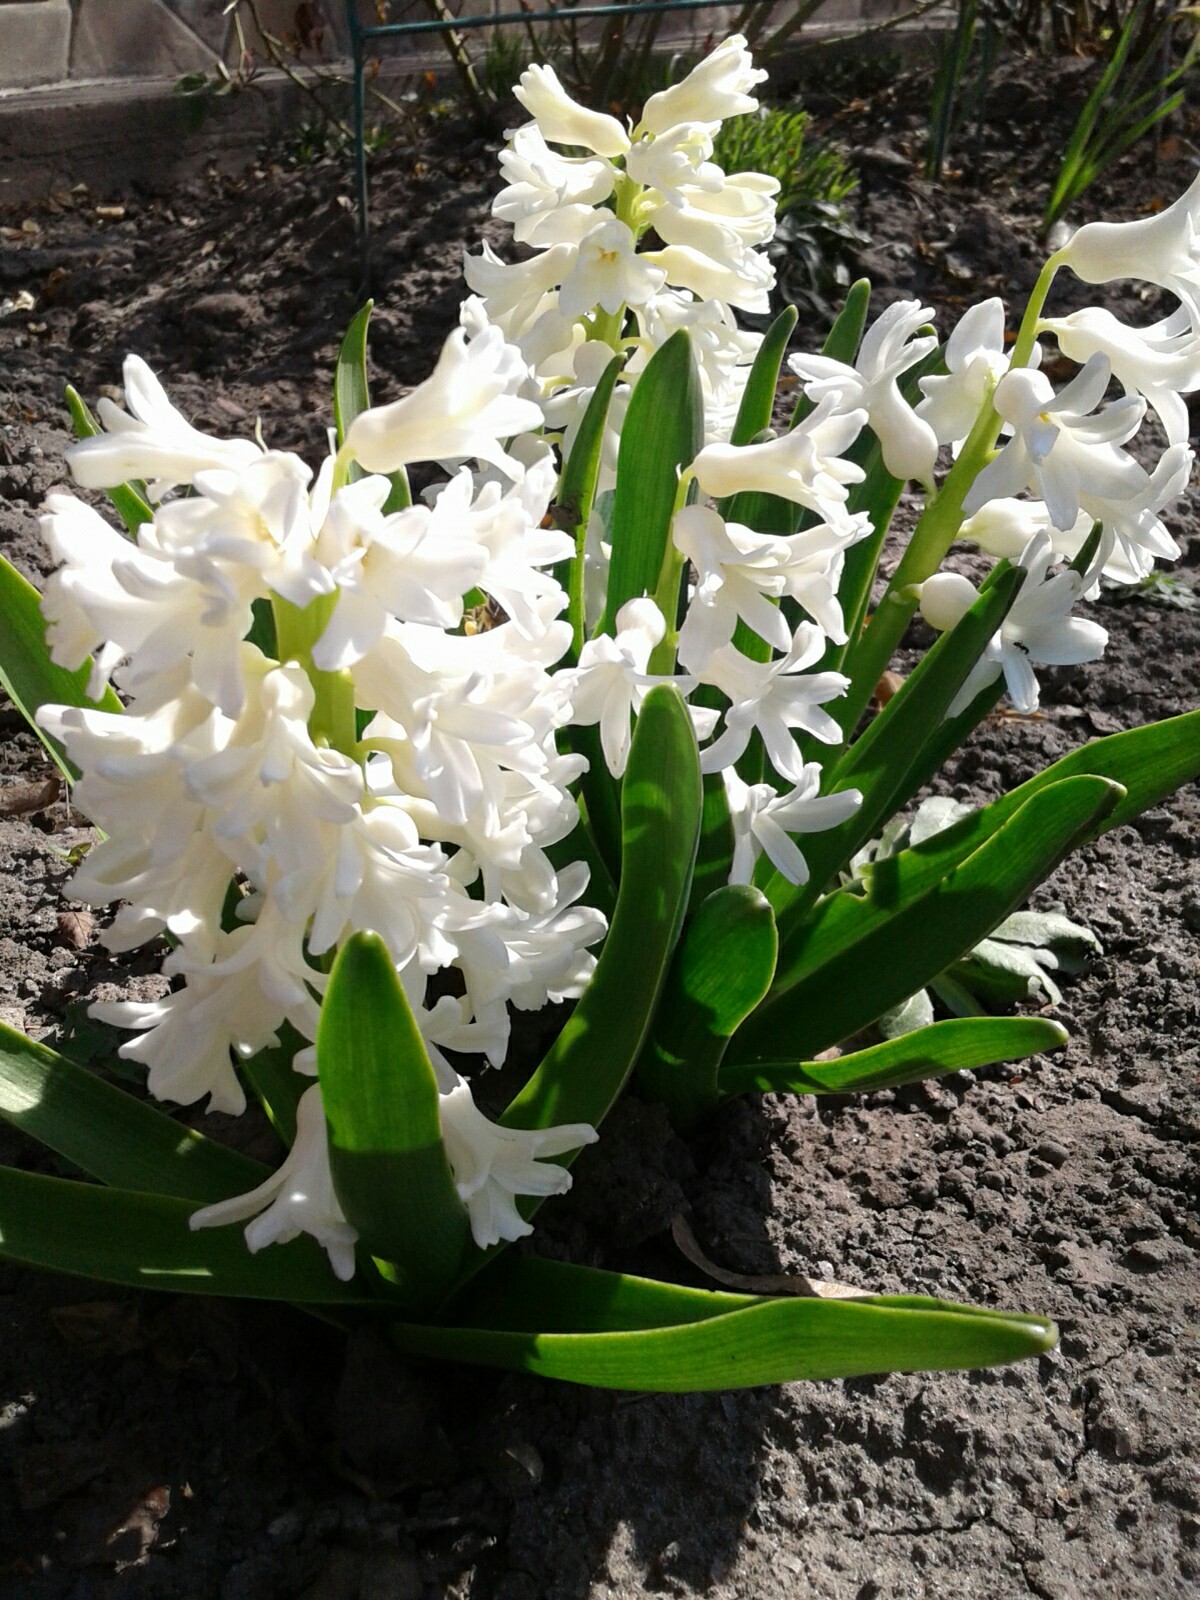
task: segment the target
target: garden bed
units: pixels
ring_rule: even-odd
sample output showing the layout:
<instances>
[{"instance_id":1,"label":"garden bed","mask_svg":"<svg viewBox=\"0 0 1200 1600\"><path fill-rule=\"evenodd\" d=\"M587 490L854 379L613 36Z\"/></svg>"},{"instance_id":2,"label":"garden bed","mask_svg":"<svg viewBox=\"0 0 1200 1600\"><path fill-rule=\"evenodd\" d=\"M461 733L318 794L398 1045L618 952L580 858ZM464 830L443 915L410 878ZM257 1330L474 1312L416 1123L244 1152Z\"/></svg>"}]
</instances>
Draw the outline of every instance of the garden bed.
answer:
<instances>
[{"instance_id":1,"label":"garden bed","mask_svg":"<svg viewBox=\"0 0 1200 1600\"><path fill-rule=\"evenodd\" d=\"M1163 1600L1193 1592L1200 1570L1194 1329L1199 1299L1195 1189L1200 1051L1200 799L1194 786L1069 861L1037 894L1095 929L1105 950L1054 1011L1072 1033L1063 1053L868 1097L733 1103L691 1147L674 1138L659 1110L626 1103L578 1165L577 1189L545 1212L544 1244L577 1260L704 1282L671 1241L672 1219L683 1214L708 1257L737 1273L811 1272L875 1292L915 1291L1054 1315L1062 1344L1036 1363L974 1374L861 1380L702 1396L626 1396L399 1361L369 1331L346 1340L296 1313L121 1292L1 1267L0 1596L23 1600L451 1600L629 1600L646 1593L747 1600L943 1597ZM338 339L358 300L349 161L332 156L100 208L83 192L2 216L0 351L0 544L32 578L45 572L35 511L63 475L62 384L114 395L124 352L143 354L187 416L213 432L248 433L260 415L268 442L319 459ZM905 80L857 97L831 88L810 103L861 162L858 220L879 305L916 293L948 314L992 292L1018 307L1038 268L1037 211L1088 78L1080 64L1014 63L1002 69L971 170L933 186L919 176L927 85ZM1194 708L1200 686L1200 518L1193 498L1172 525L1185 553L1171 583L1093 608L1112 637L1103 662L1045 673L1040 714L990 717L936 785L963 800L987 800L1087 739ZM161 951L118 966L97 946L92 917L63 901L64 851L84 837L81 818L44 788L52 771L10 707L0 709L0 1017L83 1057L109 1046L81 1017L98 986L152 986ZM378 400L424 376L458 309L462 247L504 232L487 221L495 144L445 121L416 150L396 148L373 161L376 308L370 345ZM1194 126L1152 168L1138 150L1083 201L1087 215L1129 216L1182 190L1194 170ZM210 1128L272 1149L264 1128L212 1117ZM34 1147L4 1134L0 1157L36 1164Z\"/></svg>"}]
</instances>

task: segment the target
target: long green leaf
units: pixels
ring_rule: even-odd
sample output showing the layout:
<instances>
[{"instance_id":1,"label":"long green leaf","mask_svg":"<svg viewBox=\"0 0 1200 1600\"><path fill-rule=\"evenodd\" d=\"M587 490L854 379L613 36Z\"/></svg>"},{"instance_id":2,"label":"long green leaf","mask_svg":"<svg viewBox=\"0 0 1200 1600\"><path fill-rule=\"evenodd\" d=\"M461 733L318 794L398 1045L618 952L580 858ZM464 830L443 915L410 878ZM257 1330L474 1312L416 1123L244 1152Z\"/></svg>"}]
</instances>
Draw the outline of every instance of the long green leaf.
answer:
<instances>
[{"instance_id":1,"label":"long green leaf","mask_svg":"<svg viewBox=\"0 0 1200 1600\"><path fill-rule=\"evenodd\" d=\"M617 904L599 961L585 992L542 1063L499 1120L508 1127L535 1128L579 1121L598 1126L627 1082L647 1035L679 934L687 902L700 825L701 784L695 735L681 695L673 685L652 688L638 717L622 791L623 861Z\"/></svg>"},{"instance_id":2,"label":"long green leaf","mask_svg":"<svg viewBox=\"0 0 1200 1600\"><path fill-rule=\"evenodd\" d=\"M342 446L347 431L356 417L370 407L369 390L366 368L368 327L375 301L369 298L356 314L347 328L338 356L335 371L333 404L337 446Z\"/></svg>"},{"instance_id":3,"label":"long green leaf","mask_svg":"<svg viewBox=\"0 0 1200 1600\"><path fill-rule=\"evenodd\" d=\"M269 1174L269 1168L176 1122L173 1118L6 1025L0 1024L0 1117L100 1181L123 1188L180 1197L198 1204L216 1202L257 1187Z\"/></svg>"},{"instance_id":4,"label":"long green leaf","mask_svg":"<svg viewBox=\"0 0 1200 1600\"><path fill-rule=\"evenodd\" d=\"M398 1268L400 1289L412 1305L423 1307L440 1300L460 1270L469 1242L468 1214L457 1192L442 1138L437 1079L386 945L375 933L356 933L340 949L322 1005L317 1044L319 1078L328 1129L331 1173L341 1208L369 1251Z\"/></svg>"},{"instance_id":5,"label":"long green leaf","mask_svg":"<svg viewBox=\"0 0 1200 1600\"><path fill-rule=\"evenodd\" d=\"M379 1306L380 1301L335 1279L323 1250L308 1236L251 1255L239 1229L224 1227L190 1230L189 1218L196 1206L188 1200L44 1176L0 1166L0 1257L26 1265L138 1288L339 1306Z\"/></svg>"},{"instance_id":6,"label":"long green leaf","mask_svg":"<svg viewBox=\"0 0 1200 1600\"><path fill-rule=\"evenodd\" d=\"M1033 888L1118 805L1124 792L1106 779L1077 776L1037 793L975 852L947 871L930 870L941 834L920 846L874 864L865 895L843 889L825 899L782 959L773 995L735 1036L730 1059L742 1063L811 1057L851 1036L927 984L1021 904Z\"/></svg>"},{"instance_id":7,"label":"long green leaf","mask_svg":"<svg viewBox=\"0 0 1200 1600\"><path fill-rule=\"evenodd\" d=\"M61 704L118 713L122 710L121 703L109 686L99 700L90 699L86 693L91 671L90 661L70 672L51 661L38 591L4 558L0 556L0 616L5 624L0 632L0 685L33 729L59 768L73 781L79 775L60 744L36 724L36 713L43 704Z\"/></svg>"},{"instance_id":8,"label":"long green leaf","mask_svg":"<svg viewBox=\"0 0 1200 1600\"><path fill-rule=\"evenodd\" d=\"M634 388L621 433L616 486L609 529L612 552L604 614L598 631L613 635L617 613L628 600L656 593L667 550L680 473L697 455L703 443L703 404L699 376L686 330L678 330L654 353Z\"/></svg>"},{"instance_id":9,"label":"long green leaf","mask_svg":"<svg viewBox=\"0 0 1200 1600\"><path fill-rule=\"evenodd\" d=\"M774 919L765 896L747 884L720 888L701 904L676 952L654 1022L650 1039L638 1065L637 1078L644 1091L665 1102L678 1126L689 1128L718 1102L718 1070L730 1037L771 988L778 948Z\"/></svg>"},{"instance_id":10,"label":"long green leaf","mask_svg":"<svg viewBox=\"0 0 1200 1600\"><path fill-rule=\"evenodd\" d=\"M796 307L787 306L777 316L764 336L753 362L730 437L730 444L741 446L751 443L758 434L771 425L780 369L787 346L798 319Z\"/></svg>"},{"instance_id":11,"label":"long green leaf","mask_svg":"<svg viewBox=\"0 0 1200 1600\"><path fill-rule=\"evenodd\" d=\"M849 1300L814 1298L757 1298L683 1289L592 1269L534 1260L513 1263L519 1270L489 1286L495 1268L453 1306L458 1321L469 1319L473 1306L480 1326L426 1326L389 1322L393 1343L409 1354L503 1367L592 1386L640 1391L689 1392L891 1372L949 1370L1007 1363L1043 1353L1055 1344L1058 1332L1047 1318L992 1311L915 1296L880 1296Z\"/></svg>"},{"instance_id":12,"label":"long green leaf","mask_svg":"<svg viewBox=\"0 0 1200 1600\"><path fill-rule=\"evenodd\" d=\"M110 488L107 492L127 531L133 535L141 525L153 520L154 512L147 499L144 483L126 483ZM68 384L63 392L75 435L82 440L101 433L100 426L76 389Z\"/></svg>"},{"instance_id":13,"label":"long green leaf","mask_svg":"<svg viewBox=\"0 0 1200 1600\"><path fill-rule=\"evenodd\" d=\"M831 1061L779 1061L727 1067L719 1077L722 1094L732 1096L753 1091L834 1094L865 1092L921 1081L952 1072L1012 1060L1061 1047L1067 1040L1067 1030L1049 1019L980 1017L942 1021L863 1050L850 1053Z\"/></svg>"}]
</instances>

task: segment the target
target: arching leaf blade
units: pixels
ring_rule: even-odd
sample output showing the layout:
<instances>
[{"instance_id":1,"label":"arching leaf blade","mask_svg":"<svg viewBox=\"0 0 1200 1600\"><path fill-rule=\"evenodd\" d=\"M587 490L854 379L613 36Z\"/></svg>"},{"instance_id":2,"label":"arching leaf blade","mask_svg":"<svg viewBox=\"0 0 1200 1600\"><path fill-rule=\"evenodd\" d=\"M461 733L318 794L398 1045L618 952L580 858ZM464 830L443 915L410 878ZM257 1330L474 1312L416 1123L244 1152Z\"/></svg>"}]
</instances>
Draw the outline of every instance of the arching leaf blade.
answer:
<instances>
[{"instance_id":1,"label":"arching leaf blade","mask_svg":"<svg viewBox=\"0 0 1200 1600\"><path fill-rule=\"evenodd\" d=\"M1068 1037L1065 1029L1049 1019L980 1017L941 1021L880 1044L827 1061L778 1061L726 1066L720 1076L721 1092L729 1097L749 1092L786 1092L806 1094L838 1094L867 1092L931 1079L953 1071L970 1070L1060 1048Z\"/></svg>"}]
</instances>

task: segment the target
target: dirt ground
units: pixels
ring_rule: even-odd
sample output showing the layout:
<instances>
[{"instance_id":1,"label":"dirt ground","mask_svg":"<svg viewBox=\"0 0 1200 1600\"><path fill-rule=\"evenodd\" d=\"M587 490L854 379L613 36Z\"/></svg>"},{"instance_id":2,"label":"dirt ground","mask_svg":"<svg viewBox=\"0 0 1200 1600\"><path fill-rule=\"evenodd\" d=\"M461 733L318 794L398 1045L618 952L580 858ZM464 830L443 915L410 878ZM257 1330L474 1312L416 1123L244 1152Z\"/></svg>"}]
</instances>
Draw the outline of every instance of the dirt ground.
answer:
<instances>
[{"instance_id":1,"label":"dirt ground","mask_svg":"<svg viewBox=\"0 0 1200 1600\"><path fill-rule=\"evenodd\" d=\"M619 1600L650 1593L727 1600L1094 1600L1171 1600L1200 1582L1197 1379L1196 1162L1200 1052L1200 799L1194 786L1064 865L1035 898L1090 924L1105 949L1056 1011L1072 1035L1061 1054L870 1097L733 1104L693 1147L678 1142L656 1110L628 1103L578 1165L574 1193L545 1212L545 1242L581 1261L691 1278L668 1233L682 1210L711 1259L740 1272L812 1271L876 1291L911 1290L1052 1314L1063 1332L1055 1353L1006 1371L800 1385L721 1395L646 1398L399 1361L368 1331L346 1341L297 1313L130 1293L0 1266L0 1596L7 1600ZM35 304L0 315L0 544L32 578L44 572L35 509L63 474L62 384L113 394L124 352L141 352L200 426L245 433L260 415L270 443L320 454L335 352L358 293L347 159L339 155L300 167L265 160L246 175L101 210L82 192L0 217L0 304L26 289ZM862 163L858 223L872 241L861 262L886 300L917 292L946 310L996 291L1016 302L1037 271L1037 202L1089 80L1087 66L1014 63L997 80L974 166L933 186L918 176L925 85L902 80L851 101L830 82L810 101ZM148 983L159 953L117 969L60 891L81 819L58 800L19 810L50 770L10 707L0 706L0 811L0 892L0 1016L86 1059L112 1046L81 1015L97 986ZM1112 643L1104 662L1045 674L1041 714L990 719L937 785L971 801L992 797L1088 738L1189 709L1198 702L1200 521L1194 496L1174 522L1185 551L1175 591L1099 604ZM395 149L374 161L376 297L371 349L380 399L423 377L457 310L461 247L486 232L495 145L455 124L438 124L418 151ZM1196 127L1185 124L1155 170L1142 146L1084 203L1088 213L1124 217L1181 191L1194 169ZM0 1158L56 1170L31 1146L4 1134Z\"/></svg>"}]
</instances>

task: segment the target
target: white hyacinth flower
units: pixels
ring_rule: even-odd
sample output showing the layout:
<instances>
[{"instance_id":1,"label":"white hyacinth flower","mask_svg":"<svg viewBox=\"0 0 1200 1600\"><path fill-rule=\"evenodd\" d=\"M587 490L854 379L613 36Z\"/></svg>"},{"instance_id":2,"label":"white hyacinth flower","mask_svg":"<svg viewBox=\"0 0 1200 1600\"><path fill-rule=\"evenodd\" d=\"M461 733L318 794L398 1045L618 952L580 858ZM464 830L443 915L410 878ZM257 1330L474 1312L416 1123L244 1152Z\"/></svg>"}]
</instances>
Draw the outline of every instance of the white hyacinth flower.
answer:
<instances>
[{"instance_id":1,"label":"white hyacinth flower","mask_svg":"<svg viewBox=\"0 0 1200 1600\"><path fill-rule=\"evenodd\" d=\"M596 1142L598 1134L587 1124L570 1124L539 1130L508 1129L491 1122L475 1105L468 1083L460 1079L453 1089L440 1095L439 1106L443 1138L457 1190L467 1208L474 1243L482 1250L532 1233L531 1225L521 1216L516 1203L518 1195L546 1196L566 1193L572 1182L570 1171L545 1160Z\"/></svg>"},{"instance_id":2,"label":"white hyacinth flower","mask_svg":"<svg viewBox=\"0 0 1200 1600\"><path fill-rule=\"evenodd\" d=\"M449 334L433 374L408 395L388 405L361 411L348 428L343 449L370 473L389 473L412 462L460 458L486 461L517 478L521 467L504 449L500 441L540 426L542 416L536 404L515 394L527 371L518 351L506 341L500 329L489 325L470 340L461 328Z\"/></svg>"},{"instance_id":3,"label":"white hyacinth flower","mask_svg":"<svg viewBox=\"0 0 1200 1600\"><path fill-rule=\"evenodd\" d=\"M781 496L831 522L845 519L844 507L849 485L863 481L864 469L842 458L868 420L865 410L843 411L836 396L825 396L800 424L771 441L741 446L714 444L706 446L689 467L703 492L719 499L739 492L759 492Z\"/></svg>"},{"instance_id":4,"label":"white hyacinth flower","mask_svg":"<svg viewBox=\"0 0 1200 1600\"><path fill-rule=\"evenodd\" d=\"M809 878L807 862L791 834L821 832L841 824L856 812L862 801L861 790L849 789L822 797L819 792L823 772L818 762L803 765L800 779L788 794L780 795L770 783L746 785L733 766L726 768L723 775L735 842L729 881L732 885L752 882L755 863L761 851L790 883L802 886Z\"/></svg>"},{"instance_id":5,"label":"white hyacinth flower","mask_svg":"<svg viewBox=\"0 0 1200 1600\"><path fill-rule=\"evenodd\" d=\"M866 332L854 366L820 355L799 354L789 357L788 367L804 381L807 395L815 402L833 398L842 412L866 411L870 426L880 441L885 467L897 478L931 484L938 443L933 427L901 396L897 380L937 347L936 335L918 335L918 330L932 319L932 309L907 299L888 307Z\"/></svg>"},{"instance_id":6,"label":"white hyacinth flower","mask_svg":"<svg viewBox=\"0 0 1200 1600\"><path fill-rule=\"evenodd\" d=\"M598 305L611 314L618 313L625 304L636 305L646 302L663 287L668 273L649 256L636 254L636 240L627 224L614 216L592 228L580 244L576 259L559 292L559 307L567 316L578 317Z\"/></svg>"},{"instance_id":7,"label":"white hyacinth flower","mask_svg":"<svg viewBox=\"0 0 1200 1600\"><path fill-rule=\"evenodd\" d=\"M681 124L718 122L755 110L758 103L751 91L769 76L765 70L754 68L745 37L739 34L724 40L679 83L656 93L647 100L636 133L662 134Z\"/></svg>"},{"instance_id":8,"label":"white hyacinth flower","mask_svg":"<svg viewBox=\"0 0 1200 1600\"><path fill-rule=\"evenodd\" d=\"M677 549L692 563L698 577L679 639L679 658L687 670L701 672L709 658L732 639L738 620L780 651L790 649L793 633L777 604L785 585L783 569L790 551L786 539L761 535L736 523L726 523L712 507L695 505L682 508L674 518L671 537Z\"/></svg>"},{"instance_id":9,"label":"white hyacinth flower","mask_svg":"<svg viewBox=\"0 0 1200 1600\"><path fill-rule=\"evenodd\" d=\"M649 656L665 635L665 621L653 599L643 598L629 601L617 612L615 637L602 634L584 643L577 666L565 675L572 701L571 721L578 726L599 725L606 765L614 778L625 771L631 743L631 719L652 687L661 680L648 673Z\"/></svg>"},{"instance_id":10,"label":"white hyacinth flower","mask_svg":"<svg viewBox=\"0 0 1200 1600\"><path fill-rule=\"evenodd\" d=\"M1074 665L1099 658L1107 643L1107 631L1096 623L1070 615L1090 581L1068 567L1048 575L1055 553L1047 535L1037 534L1018 562L1029 574L1009 612L947 711L947 717L959 716L985 688L1003 674L1013 707L1026 714L1038 709L1040 691L1033 665ZM978 592L966 577L950 572L935 574L922 585L920 604L921 615L939 632L954 627L978 598Z\"/></svg>"},{"instance_id":11,"label":"white hyacinth flower","mask_svg":"<svg viewBox=\"0 0 1200 1600\"><path fill-rule=\"evenodd\" d=\"M1111 376L1107 357L1097 353L1058 395L1044 375L1024 368L1011 371L998 383L993 400L997 411L1012 430L1012 438L978 476L964 500L964 511L969 517L992 498L1014 496L1028 489L1045 502L1055 527L1072 528L1088 495L1116 502L1137 492L1145 475L1134 459L1120 448L1139 428L1146 408L1144 399L1127 397L1097 412Z\"/></svg>"},{"instance_id":12,"label":"white hyacinth flower","mask_svg":"<svg viewBox=\"0 0 1200 1600\"><path fill-rule=\"evenodd\" d=\"M1186 307L1146 329L1130 327L1102 308L1088 307L1061 318L1043 320L1038 327L1053 334L1066 357L1083 365L1098 352L1108 358L1113 375L1129 395L1141 395L1162 421L1170 445L1186 443L1191 429L1188 408L1182 396L1200 388L1200 336L1193 330Z\"/></svg>"},{"instance_id":13,"label":"white hyacinth flower","mask_svg":"<svg viewBox=\"0 0 1200 1600\"><path fill-rule=\"evenodd\" d=\"M925 398L915 408L917 416L931 427L939 444L959 445L966 438L994 387L1010 366L1005 349L1005 307L997 296L969 308L952 331L945 347L946 374L921 378L918 384ZM1033 344L1030 365L1036 368L1041 358L1041 346Z\"/></svg>"},{"instance_id":14,"label":"white hyacinth flower","mask_svg":"<svg viewBox=\"0 0 1200 1600\"><path fill-rule=\"evenodd\" d=\"M826 743L838 743L843 736L840 726L822 707L825 702L846 693L850 680L838 672L810 672L825 650L825 635L817 628L802 623L789 654L769 663L753 662L730 645L715 654L707 664L703 679L721 690L732 702L725 713L725 728L714 743L701 752L701 769L705 773L720 771L739 760L755 731L760 735L766 754L777 773L798 785L804 782L804 765L792 731L799 729Z\"/></svg>"},{"instance_id":15,"label":"white hyacinth flower","mask_svg":"<svg viewBox=\"0 0 1200 1600\"><path fill-rule=\"evenodd\" d=\"M261 455L261 447L250 441L226 441L214 439L191 426L171 403L159 381L142 358L130 354L123 364L123 382L128 414L105 398L96 407L105 432L69 445L65 455L76 482L86 489L110 488L130 480L147 479L151 498L156 500L173 487L191 482L199 471L224 468L237 472Z\"/></svg>"},{"instance_id":16,"label":"white hyacinth flower","mask_svg":"<svg viewBox=\"0 0 1200 1600\"><path fill-rule=\"evenodd\" d=\"M334 1191L329 1161L326 1126L319 1086L314 1084L301 1095L296 1108L296 1138L281 1166L254 1191L198 1209L188 1220L192 1230L251 1220L245 1230L246 1245L253 1254L272 1243L287 1243L304 1233L315 1237L326 1251L336 1278L346 1283L354 1276L357 1233L344 1217Z\"/></svg>"},{"instance_id":17,"label":"white hyacinth flower","mask_svg":"<svg viewBox=\"0 0 1200 1600\"><path fill-rule=\"evenodd\" d=\"M629 136L614 117L583 108L565 91L552 66L532 65L524 71L513 93L538 124L542 137L550 142L582 147L600 156L611 158L624 156L630 145Z\"/></svg>"},{"instance_id":18,"label":"white hyacinth flower","mask_svg":"<svg viewBox=\"0 0 1200 1600\"><path fill-rule=\"evenodd\" d=\"M1169 207L1155 215L1126 223L1092 222L1080 227L1051 260L1068 265L1077 277L1088 283L1104 283L1122 278L1153 283L1171 292L1187 307L1194 332L1200 337L1200 174L1184 194Z\"/></svg>"}]
</instances>

